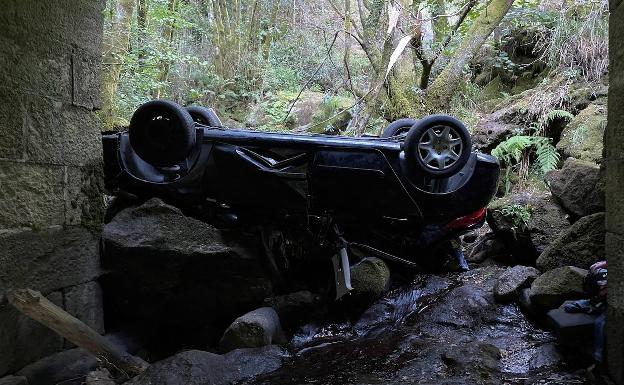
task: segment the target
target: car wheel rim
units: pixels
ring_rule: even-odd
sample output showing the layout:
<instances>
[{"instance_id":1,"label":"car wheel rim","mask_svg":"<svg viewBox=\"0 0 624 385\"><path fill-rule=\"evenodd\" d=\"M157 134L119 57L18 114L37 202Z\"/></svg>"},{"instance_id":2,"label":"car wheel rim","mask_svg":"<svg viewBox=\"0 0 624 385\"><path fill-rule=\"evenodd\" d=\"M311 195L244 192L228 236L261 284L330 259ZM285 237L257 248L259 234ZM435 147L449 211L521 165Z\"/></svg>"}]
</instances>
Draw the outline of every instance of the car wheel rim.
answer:
<instances>
[{"instance_id":1,"label":"car wheel rim","mask_svg":"<svg viewBox=\"0 0 624 385\"><path fill-rule=\"evenodd\" d=\"M435 126L426 130L421 136L418 143L418 155L422 163L429 169L437 171L444 171L454 166L459 160L463 151L463 143L460 135L458 131L452 127L446 126Z\"/></svg>"}]
</instances>

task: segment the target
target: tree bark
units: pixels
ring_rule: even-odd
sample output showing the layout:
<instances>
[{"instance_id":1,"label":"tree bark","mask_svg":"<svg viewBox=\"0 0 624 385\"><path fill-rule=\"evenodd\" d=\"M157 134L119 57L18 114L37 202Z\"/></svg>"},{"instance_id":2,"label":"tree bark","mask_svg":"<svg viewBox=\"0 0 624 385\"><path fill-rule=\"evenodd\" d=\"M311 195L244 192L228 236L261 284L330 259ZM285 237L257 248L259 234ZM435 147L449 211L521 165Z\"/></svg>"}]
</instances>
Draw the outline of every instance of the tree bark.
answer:
<instances>
[{"instance_id":1,"label":"tree bark","mask_svg":"<svg viewBox=\"0 0 624 385\"><path fill-rule=\"evenodd\" d=\"M158 88L155 96L158 100L164 91L164 87L163 84L168 80L171 64L170 59L166 59L161 61L161 65L160 72L158 78L159 83L162 84ZM168 49L172 48L173 44L175 28L174 22L170 22L165 25L162 35ZM168 5L168 9L169 15L173 17L177 7L178 0L169 0Z\"/></svg>"},{"instance_id":2,"label":"tree bark","mask_svg":"<svg viewBox=\"0 0 624 385\"><path fill-rule=\"evenodd\" d=\"M147 42L147 7L146 0L137 0L137 27L138 37L137 41L138 47L138 60L142 66L145 56L145 50Z\"/></svg>"},{"instance_id":3,"label":"tree bark","mask_svg":"<svg viewBox=\"0 0 624 385\"><path fill-rule=\"evenodd\" d=\"M140 358L133 356L114 345L95 331L48 300L39 292L29 289L11 290L7 296L9 303L24 314L47 327L76 345L86 350L95 356L101 364L107 367L120 380L127 380L145 371L149 364Z\"/></svg>"},{"instance_id":4,"label":"tree bark","mask_svg":"<svg viewBox=\"0 0 624 385\"><path fill-rule=\"evenodd\" d=\"M462 80L463 70L466 64L476 55L483 44L493 31L499 24L507 13L513 4L514 0L491 0L471 27L454 56L439 75L428 88L424 102L425 114L437 110L447 110L452 97L457 87L458 83Z\"/></svg>"},{"instance_id":5,"label":"tree bark","mask_svg":"<svg viewBox=\"0 0 624 385\"><path fill-rule=\"evenodd\" d=\"M129 34L132 18L133 11L135 4L135 0L118 0L112 13L111 28L110 33L105 36L103 43L103 61L102 84L102 110L100 114L105 130L110 130L114 128L116 115L115 110L115 100L124 57L127 53L129 48Z\"/></svg>"}]
</instances>

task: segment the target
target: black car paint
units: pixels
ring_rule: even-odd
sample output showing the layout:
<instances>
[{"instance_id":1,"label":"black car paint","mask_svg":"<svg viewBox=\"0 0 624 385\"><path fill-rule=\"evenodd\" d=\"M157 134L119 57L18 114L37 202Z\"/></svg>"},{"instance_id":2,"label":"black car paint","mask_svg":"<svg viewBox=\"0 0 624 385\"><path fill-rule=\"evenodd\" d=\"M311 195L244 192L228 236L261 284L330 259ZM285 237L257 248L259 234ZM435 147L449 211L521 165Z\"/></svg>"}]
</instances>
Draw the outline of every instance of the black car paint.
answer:
<instances>
[{"instance_id":1,"label":"black car paint","mask_svg":"<svg viewBox=\"0 0 624 385\"><path fill-rule=\"evenodd\" d=\"M209 127L197 124L197 144L186 159L175 167L155 168L139 158L129 145L128 132L104 134L103 138L106 186L110 190L122 190L141 197L160 197L188 210L196 210L209 206L228 211L242 224L270 224L278 226L293 222L303 226L310 225L310 218L329 218L344 229L345 238L414 260L417 250L432 243L423 235L433 228L440 228L438 241L451 233L442 231L444 224L485 207L495 194L499 175L498 161L489 155L473 153L461 171L449 178L436 179L419 170L410 168L405 160L403 143L399 138L349 137L272 133Z\"/></svg>"}]
</instances>

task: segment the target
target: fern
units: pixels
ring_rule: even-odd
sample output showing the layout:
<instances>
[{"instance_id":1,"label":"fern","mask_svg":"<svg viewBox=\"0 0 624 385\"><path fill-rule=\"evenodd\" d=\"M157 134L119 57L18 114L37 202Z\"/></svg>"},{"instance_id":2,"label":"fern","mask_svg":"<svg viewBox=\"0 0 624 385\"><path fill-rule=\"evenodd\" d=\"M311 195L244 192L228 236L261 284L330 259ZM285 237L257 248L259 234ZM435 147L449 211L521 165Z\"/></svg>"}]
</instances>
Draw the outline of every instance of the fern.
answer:
<instances>
[{"instance_id":1,"label":"fern","mask_svg":"<svg viewBox=\"0 0 624 385\"><path fill-rule=\"evenodd\" d=\"M505 164L506 169L505 182L505 191L509 192L511 172L524 160L528 163L532 150L534 150L535 156L533 163L533 171L535 174L542 175L547 172L556 169L559 159L559 154L556 149L552 144L552 139L546 137L521 135L514 136L501 143L492 151L492 155L496 157Z\"/></svg>"},{"instance_id":2,"label":"fern","mask_svg":"<svg viewBox=\"0 0 624 385\"><path fill-rule=\"evenodd\" d=\"M569 121L573 119L574 115L567 111L558 109L553 109L547 113L537 122L531 123L531 129L537 134L543 134L544 130L548 127L549 124L555 120L560 119Z\"/></svg>"},{"instance_id":3,"label":"fern","mask_svg":"<svg viewBox=\"0 0 624 385\"><path fill-rule=\"evenodd\" d=\"M549 171L556 169L559 161L559 154L556 149L552 144L552 140L549 138L535 137L541 139L535 143L536 151L536 155L537 155L535 163L539 170L542 175Z\"/></svg>"}]
</instances>

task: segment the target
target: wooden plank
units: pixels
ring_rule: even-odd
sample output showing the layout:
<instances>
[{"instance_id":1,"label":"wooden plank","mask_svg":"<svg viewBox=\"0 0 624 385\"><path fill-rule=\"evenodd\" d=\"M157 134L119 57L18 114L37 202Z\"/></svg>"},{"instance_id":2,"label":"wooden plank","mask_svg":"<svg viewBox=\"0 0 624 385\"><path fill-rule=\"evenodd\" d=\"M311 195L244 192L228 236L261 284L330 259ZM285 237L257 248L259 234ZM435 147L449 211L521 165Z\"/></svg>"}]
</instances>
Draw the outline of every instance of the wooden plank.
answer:
<instances>
[{"instance_id":1,"label":"wooden plank","mask_svg":"<svg viewBox=\"0 0 624 385\"><path fill-rule=\"evenodd\" d=\"M142 359L134 356L120 349L88 326L51 302L39 292L29 289L18 289L10 291L7 295L8 300L14 307L27 316L35 320L54 331L74 344L84 349L94 355L102 365L109 369L118 378L131 378L146 370L149 364Z\"/></svg>"}]
</instances>

